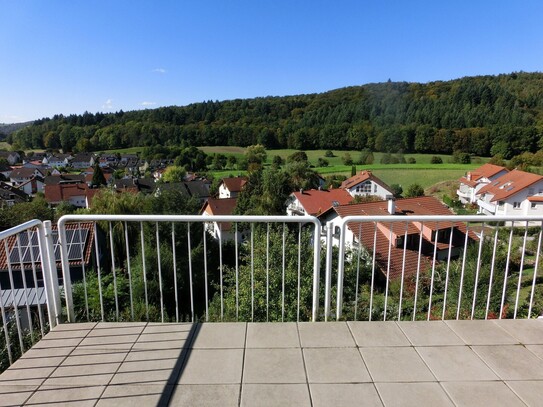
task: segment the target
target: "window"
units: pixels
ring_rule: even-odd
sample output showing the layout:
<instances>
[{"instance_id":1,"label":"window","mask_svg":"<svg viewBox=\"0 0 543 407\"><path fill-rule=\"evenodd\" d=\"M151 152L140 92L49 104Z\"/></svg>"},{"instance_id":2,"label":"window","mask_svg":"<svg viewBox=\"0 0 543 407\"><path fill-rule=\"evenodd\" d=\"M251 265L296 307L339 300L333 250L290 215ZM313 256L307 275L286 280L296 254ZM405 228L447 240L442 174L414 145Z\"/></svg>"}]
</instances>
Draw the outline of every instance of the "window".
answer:
<instances>
[{"instance_id":1,"label":"window","mask_svg":"<svg viewBox=\"0 0 543 407\"><path fill-rule=\"evenodd\" d=\"M498 205L501 209L504 205L504 201L499 201L498 204Z\"/></svg>"},{"instance_id":2,"label":"window","mask_svg":"<svg viewBox=\"0 0 543 407\"><path fill-rule=\"evenodd\" d=\"M532 202L531 205L531 209L536 209L537 204L534 202Z\"/></svg>"},{"instance_id":3,"label":"window","mask_svg":"<svg viewBox=\"0 0 543 407\"><path fill-rule=\"evenodd\" d=\"M372 190L371 185L372 187L371 182L367 181L362 184L361 184L360 188L360 192L368 194L370 194Z\"/></svg>"},{"instance_id":4,"label":"window","mask_svg":"<svg viewBox=\"0 0 543 407\"><path fill-rule=\"evenodd\" d=\"M514 202L513 204L513 208L516 209L520 209L521 205L521 203L519 202Z\"/></svg>"},{"instance_id":5,"label":"window","mask_svg":"<svg viewBox=\"0 0 543 407\"><path fill-rule=\"evenodd\" d=\"M374 184L374 193L378 192L377 191L377 184Z\"/></svg>"},{"instance_id":6,"label":"window","mask_svg":"<svg viewBox=\"0 0 543 407\"><path fill-rule=\"evenodd\" d=\"M338 226L336 226L334 230L334 236L339 237L340 235L340 227Z\"/></svg>"}]
</instances>

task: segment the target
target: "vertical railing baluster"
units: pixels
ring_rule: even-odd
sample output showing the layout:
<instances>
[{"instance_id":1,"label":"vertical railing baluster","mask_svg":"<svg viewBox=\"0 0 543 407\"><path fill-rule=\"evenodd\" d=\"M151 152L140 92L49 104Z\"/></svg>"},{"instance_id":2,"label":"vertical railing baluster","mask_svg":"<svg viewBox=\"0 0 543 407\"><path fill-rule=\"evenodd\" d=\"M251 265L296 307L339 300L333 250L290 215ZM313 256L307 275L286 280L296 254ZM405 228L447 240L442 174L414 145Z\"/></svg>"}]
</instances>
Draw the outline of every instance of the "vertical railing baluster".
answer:
<instances>
[{"instance_id":1,"label":"vertical railing baluster","mask_svg":"<svg viewBox=\"0 0 543 407\"><path fill-rule=\"evenodd\" d=\"M254 322L254 223L251 223L250 241L251 253L251 306L251 322Z\"/></svg>"},{"instance_id":2,"label":"vertical railing baluster","mask_svg":"<svg viewBox=\"0 0 543 407\"><path fill-rule=\"evenodd\" d=\"M282 314L281 321L284 322L285 308L285 280L286 258L285 254L286 244L286 223L283 222L282 248Z\"/></svg>"},{"instance_id":3,"label":"vertical railing baluster","mask_svg":"<svg viewBox=\"0 0 543 407\"><path fill-rule=\"evenodd\" d=\"M179 323L179 309L178 286L178 278L177 267L176 248L175 225L174 221L171 223L172 229L171 228L172 248L173 267L174 277L173 275L174 283L174 292L175 308L176 322ZM205 246L205 227L204 230L204 264L206 259ZM205 264L205 268L206 280L207 278L207 264ZM206 308L207 306L207 300L206 302Z\"/></svg>"},{"instance_id":4,"label":"vertical railing baluster","mask_svg":"<svg viewBox=\"0 0 543 407\"><path fill-rule=\"evenodd\" d=\"M207 323L209 320L209 303L208 280L208 276L207 253L207 239L206 237L207 233L205 227L203 229L203 241L204 263L204 281L205 303L205 319Z\"/></svg>"},{"instance_id":5,"label":"vertical railing baluster","mask_svg":"<svg viewBox=\"0 0 543 407\"><path fill-rule=\"evenodd\" d=\"M393 242L392 241L393 231L393 227L391 222L389 225L389 236L388 243L389 241L388 249L386 278L385 287L385 295L383 315L383 321L386 321L388 304L388 298L390 278L391 260L391 255Z\"/></svg>"},{"instance_id":6,"label":"vertical railing baluster","mask_svg":"<svg viewBox=\"0 0 543 407\"><path fill-rule=\"evenodd\" d=\"M472 306L470 319L473 320L474 318L476 303L479 280L479 276L481 267L481 259L484 240L484 223L481 231L480 242L478 252L478 256L477 261L475 278L474 285L474 289L472 301Z\"/></svg>"},{"instance_id":7,"label":"vertical railing baluster","mask_svg":"<svg viewBox=\"0 0 543 407\"><path fill-rule=\"evenodd\" d=\"M267 225L266 240L266 321L269 322L269 260L270 256L269 255L270 233L270 224L268 221Z\"/></svg>"},{"instance_id":8,"label":"vertical railing baluster","mask_svg":"<svg viewBox=\"0 0 543 407\"><path fill-rule=\"evenodd\" d=\"M490 306L490 301L492 290L493 279L495 268L495 261L497 249L498 237L498 233L499 229L500 228L496 227L495 232L493 249L492 256L490 272L489 281L489 286L488 290L486 306L485 311L485 320L488 319L489 310Z\"/></svg>"},{"instance_id":9,"label":"vertical railing baluster","mask_svg":"<svg viewBox=\"0 0 543 407\"><path fill-rule=\"evenodd\" d=\"M527 318L528 319L531 317L534 297L538 269L540 256L543 232L543 223L542 221L539 230L539 234L537 248L534 271L530 296L529 308Z\"/></svg>"},{"instance_id":10,"label":"vertical railing baluster","mask_svg":"<svg viewBox=\"0 0 543 407\"><path fill-rule=\"evenodd\" d=\"M238 230L238 224L236 221L235 226L235 280L236 302L236 321L239 321L239 253Z\"/></svg>"},{"instance_id":11,"label":"vertical railing baluster","mask_svg":"<svg viewBox=\"0 0 543 407\"><path fill-rule=\"evenodd\" d=\"M103 295L101 275L101 266L99 246L98 241L97 226L96 221L93 226L94 230L94 240L97 271L98 286L100 303L101 317L102 322L106 321L105 320L104 304Z\"/></svg>"},{"instance_id":12,"label":"vertical railing baluster","mask_svg":"<svg viewBox=\"0 0 543 407\"><path fill-rule=\"evenodd\" d=\"M28 293L28 287L26 279L26 275L23 258L23 254L21 249L20 232L16 236L17 247L19 258L19 263L21 270L22 279L23 285L25 305L26 312L29 325L31 338L31 342L34 343L34 333L31 313L30 308ZM17 313L18 311L18 303L17 306L13 306ZM31 249L30 245L28 249Z\"/></svg>"},{"instance_id":13,"label":"vertical railing baluster","mask_svg":"<svg viewBox=\"0 0 543 407\"><path fill-rule=\"evenodd\" d=\"M223 248L222 241L222 223L219 224L219 228L221 231L221 233L219 233L219 264L220 292L220 317L221 321L223 321L224 311L224 306L223 283L223 259L222 246Z\"/></svg>"},{"instance_id":14,"label":"vertical railing baluster","mask_svg":"<svg viewBox=\"0 0 543 407\"><path fill-rule=\"evenodd\" d=\"M187 242L188 248L189 270L189 283L190 295L191 317L191 323L195 321L194 299L193 286L193 281L192 258L192 252L190 232L190 221L187 225Z\"/></svg>"},{"instance_id":15,"label":"vertical railing baluster","mask_svg":"<svg viewBox=\"0 0 543 407\"><path fill-rule=\"evenodd\" d=\"M149 321L149 306L148 287L147 280L146 265L145 244L144 233L144 229L143 222L140 222L140 236L141 248L142 264L143 276L144 290L146 310L146 320Z\"/></svg>"},{"instance_id":16,"label":"vertical railing baluster","mask_svg":"<svg viewBox=\"0 0 543 407\"><path fill-rule=\"evenodd\" d=\"M466 226L465 240L462 258L461 274L460 276L459 289L457 305L456 320L458 320L460 315L462 296L464 278L466 259L467 259L467 255L469 236L469 222ZM484 223L483 226L484 229Z\"/></svg>"},{"instance_id":17,"label":"vertical railing baluster","mask_svg":"<svg viewBox=\"0 0 543 407\"><path fill-rule=\"evenodd\" d=\"M163 286L161 258L160 240L159 235L159 226L158 222L155 222L155 232L156 234L155 238L156 244L157 262L159 282L160 303L161 315L161 322L164 323L165 321L164 309Z\"/></svg>"},{"instance_id":18,"label":"vertical railing baluster","mask_svg":"<svg viewBox=\"0 0 543 407\"><path fill-rule=\"evenodd\" d=\"M511 250L513 238L514 222L515 221L512 221L507 254L506 267L505 271L503 288L501 301L500 306L500 314L498 318L502 319L504 308L506 293L507 289L507 285L509 274L509 270Z\"/></svg>"},{"instance_id":19,"label":"vertical railing baluster","mask_svg":"<svg viewBox=\"0 0 543 407\"><path fill-rule=\"evenodd\" d=\"M18 310L18 306L15 295L15 287L14 283L13 272L8 245L7 238L4 241L4 246L6 257L7 264L8 268L8 273L11 291L12 304L14 311L19 342L21 353L24 353L25 349L23 340L21 324Z\"/></svg>"},{"instance_id":20,"label":"vertical railing baluster","mask_svg":"<svg viewBox=\"0 0 543 407\"><path fill-rule=\"evenodd\" d=\"M375 282L376 260L376 255L377 233L377 227L378 223L374 221L374 231L373 246L372 265L372 269L370 289L370 294L369 315L368 320L370 321L372 320L373 304L373 295Z\"/></svg>"},{"instance_id":21,"label":"vertical railing baluster","mask_svg":"<svg viewBox=\"0 0 543 407\"><path fill-rule=\"evenodd\" d=\"M439 236L439 222L436 222L436 227L434 245L434 250L432 262L432 266L430 286L428 309L427 317L427 321L429 321L431 316L432 304L432 299L434 284L435 272L437 253L437 247Z\"/></svg>"},{"instance_id":22,"label":"vertical railing baluster","mask_svg":"<svg viewBox=\"0 0 543 407\"><path fill-rule=\"evenodd\" d=\"M414 299L413 312L413 316L412 320L415 321L416 319L418 294L419 284L420 272L421 262L422 250L423 236L424 222L420 222L419 246L418 253L417 265L415 281L415 290Z\"/></svg>"},{"instance_id":23,"label":"vertical railing baluster","mask_svg":"<svg viewBox=\"0 0 543 407\"><path fill-rule=\"evenodd\" d=\"M83 288L85 304L85 309L87 320L88 321L90 320L90 316L88 298L88 290L86 276L85 253L85 241L83 241L81 229L81 224L79 221L77 225L78 230L79 240L79 244L81 255L82 274L83 284ZM91 241L88 245L92 245ZM89 234L89 231L86 232Z\"/></svg>"},{"instance_id":24,"label":"vertical railing baluster","mask_svg":"<svg viewBox=\"0 0 543 407\"><path fill-rule=\"evenodd\" d=\"M0 283L0 309L4 334L5 341L6 341L5 345L8 355L9 364L11 365L13 362L11 341L9 336L8 321L8 317L5 310L4 299L2 294L4 291ZM6 257L7 261L9 261L9 257Z\"/></svg>"},{"instance_id":25,"label":"vertical railing baluster","mask_svg":"<svg viewBox=\"0 0 543 407\"><path fill-rule=\"evenodd\" d=\"M108 222L109 228L109 237L110 245L111 259L113 279L114 290L115 308L116 321L119 321L119 308L118 295L117 286L116 269L115 258L114 243L112 226L111 222Z\"/></svg>"},{"instance_id":26,"label":"vertical railing baluster","mask_svg":"<svg viewBox=\"0 0 543 407\"><path fill-rule=\"evenodd\" d=\"M42 306L40 302L40 297L38 291L38 285L36 265L36 261L33 248L34 247L32 238L36 236L36 244L37 242L37 231L27 230L27 238L29 242L29 249L31 261L32 274L35 292L36 303L38 311L38 316L40 328L40 333L42 338L44 335L44 320Z\"/></svg>"},{"instance_id":27,"label":"vertical railing baluster","mask_svg":"<svg viewBox=\"0 0 543 407\"><path fill-rule=\"evenodd\" d=\"M357 320L358 304L359 289L360 279L360 273L361 251L362 244L361 237L361 231L362 223L359 223L358 244L357 262L357 266L355 288L355 299L354 314L354 318L355 322Z\"/></svg>"},{"instance_id":28,"label":"vertical railing baluster","mask_svg":"<svg viewBox=\"0 0 543 407\"><path fill-rule=\"evenodd\" d=\"M526 248L526 244L528 232L528 221L526 221L525 228L525 230L523 242L521 256L519 274L517 288L515 301L515 305L513 319L516 319L517 315L518 306L521 287L523 271L524 267L524 261Z\"/></svg>"},{"instance_id":29,"label":"vertical railing baluster","mask_svg":"<svg viewBox=\"0 0 543 407\"><path fill-rule=\"evenodd\" d=\"M129 283L129 295L131 315L131 320L134 321L134 309L132 280L131 265L129 245L128 226L126 220L124 223L125 242L126 254L127 271Z\"/></svg>"},{"instance_id":30,"label":"vertical railing baluster","mask_svg":"<svg viewBox=\"0 0 543 407\"><path fill-rule=\"evenodd\" d=\"M300 310L300 302L301 280L301 241L302 225L303 224L299 223L298 240L298 257L297 290L297 322L299 322Z\"/></svg>"},{"instance_id":31,"label":"vertical railing baluster","mask_svg":"<svg viewBox=\"0 0 543 407\"><path fill-rule=\"evenodd\" d=\"M398 321L402 320L401 319L402 309L403 291L404 289L405 269L406 254L407 250L408 222L406 222L405 225L404 239L402 261L402 267L400 287L399 301L398 312Z\"/></svg>"},{"instance_id":32,"label":"vertical railing baluster","mask_svg":"<svg viewBox=\"0 0 543 407\"><path fill-rule=\"evenodd\" d=\"M442 316L442 320L446 319L445 318L447 300L447 296L449 280L450 267L451 259L451 254L453 242L454 230L454 225L452 225L450 230L450 234L449 245L447 262L446 271L446 277L444 291L443 305Z\"/></svg>"},{"instance_id":33,"label":"vertical railing baluster","mask_svg":"<svg viewBox=\"0 0 543 407\"><path fill-rule=\"evenodd\" d=\"M331 286L332 272L333 250L333 223L328 221L327 225L326 236L327 236L326 245L326 264L325 287L325 304L324 302L325 313L324 318L326 323L331 315Z\"/></svg>"}]
</instances>

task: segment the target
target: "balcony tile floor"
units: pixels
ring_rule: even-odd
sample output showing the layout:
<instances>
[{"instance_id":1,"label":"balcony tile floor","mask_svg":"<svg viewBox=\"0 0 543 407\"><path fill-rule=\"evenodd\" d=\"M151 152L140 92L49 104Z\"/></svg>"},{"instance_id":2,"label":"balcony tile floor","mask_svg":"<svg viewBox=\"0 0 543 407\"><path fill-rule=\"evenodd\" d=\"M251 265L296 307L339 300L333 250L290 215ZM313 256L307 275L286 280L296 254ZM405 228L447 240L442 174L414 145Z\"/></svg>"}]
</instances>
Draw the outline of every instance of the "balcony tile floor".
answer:
<instances>
[{"instance_id":1,"label":"balcony tile floor","mask_svg":"<svg viewBox=\"0 0 543 407\"><path fill-rule=\"evenodd\" d=\"M346 406L541 406L543 398L543 320L493 321L274 323L157 324L153 323L97 323L65 324L57 327L0 376L0 405L135 406Z\"/></svg>"}]
</instances>

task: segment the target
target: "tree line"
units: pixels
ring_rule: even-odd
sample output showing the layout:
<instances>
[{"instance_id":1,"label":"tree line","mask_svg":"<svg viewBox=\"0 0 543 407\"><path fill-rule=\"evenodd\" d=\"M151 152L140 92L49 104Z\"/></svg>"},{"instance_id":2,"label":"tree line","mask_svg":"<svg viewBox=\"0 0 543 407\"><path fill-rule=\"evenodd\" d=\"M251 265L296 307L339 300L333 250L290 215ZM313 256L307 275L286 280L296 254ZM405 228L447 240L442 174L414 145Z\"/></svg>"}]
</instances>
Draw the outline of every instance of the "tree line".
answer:
<instances>
[{"instance_id":1,"label":"tree line","mask_svg":"<svg viewBox=\"0 0 543 407\"><path fill-rule=\"evenodd\" d=\"M383 152L451 153L456 151L485 156L501 155L506 159L526 151L535 152L542 146L541 134L543 102L543 73L518 73L493 76L467 77L455 80L425 83L391 82L349 87L318 94L202 102L180 107L174 106L138 111L58 116L37 120L34 124L9 135L8 140L16 148L55 148L67 151L91 151L138 146L170 145L175 146L227 145L242 146L261 144L268 148L319 149L366 149Z\"/></svg>"}]
</instances>

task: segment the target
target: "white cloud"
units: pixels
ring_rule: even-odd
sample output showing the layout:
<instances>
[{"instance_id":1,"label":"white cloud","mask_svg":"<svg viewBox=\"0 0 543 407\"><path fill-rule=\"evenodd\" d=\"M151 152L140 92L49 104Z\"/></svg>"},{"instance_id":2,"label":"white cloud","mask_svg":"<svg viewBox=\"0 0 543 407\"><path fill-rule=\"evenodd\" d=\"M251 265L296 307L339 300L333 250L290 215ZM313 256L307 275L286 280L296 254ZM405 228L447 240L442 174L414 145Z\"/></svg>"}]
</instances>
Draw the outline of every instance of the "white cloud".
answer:
<instances>
[{"instance_id":1,"label":"white cloud","mask_svg":"<svg viewBox=\"0 0 543 407\"><path fill-rule=\"evenodd\" d=\"M152 106L156 105L156 102L146 101L143 102L139 105L144 106Z\"/></svg>"},{"instance_id":2,"label":"white cloud","mask_svg":"<svg viewBox=\"0 0 543 407\"><path fill-rule=\"evenodd\" d=\"M0 115L0 123L15 123L22 122L26 121L24 117L17 115Z\"/></svg>"},{"instance_id":3,"label":"white cloud","mask_svg":"<svg viewBox=\"0 0 543 407\"><path fill-rule=\"evenodd\" d=\"M105 103L102 105L102 109L108 110L112 110L113 108L112 99L107 99Z\"/></svg>"},{"instance_id":4,"label":"white cloud","mask_svg":"<svg viewBox=\"0 0 543 407\"><path fill-rule=\"evenodd\" d=\"M162 68L156 68L151 72L160 73L158 74L163 74L167 72L166 69Z\"/></svg>"}]
</instances>

